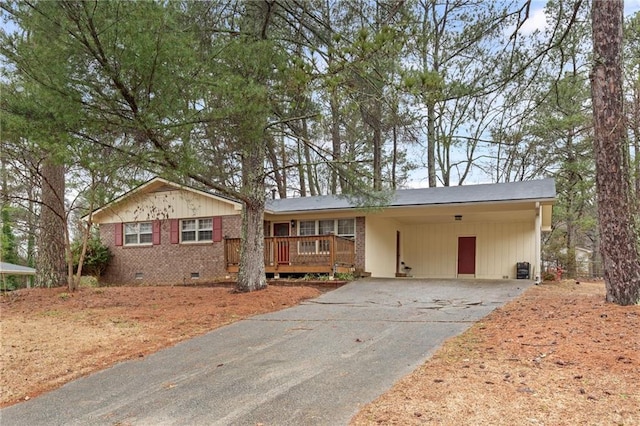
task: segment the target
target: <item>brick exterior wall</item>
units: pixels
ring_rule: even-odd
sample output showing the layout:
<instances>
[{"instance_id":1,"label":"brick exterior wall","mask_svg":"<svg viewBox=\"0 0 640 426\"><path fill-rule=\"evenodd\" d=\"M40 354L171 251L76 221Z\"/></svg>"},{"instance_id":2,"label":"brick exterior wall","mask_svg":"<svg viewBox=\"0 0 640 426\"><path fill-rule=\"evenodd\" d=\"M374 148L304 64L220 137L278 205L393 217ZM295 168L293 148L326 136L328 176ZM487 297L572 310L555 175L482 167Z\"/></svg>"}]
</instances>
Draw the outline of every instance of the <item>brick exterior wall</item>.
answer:
<instances>
[{"instance_id":1,"label":"brick exterior wall","mask_svg":"<svg viewBox=\"0 0 640 426\"><path fill-rule=\"evenodd\" d=\"M121 284L168 285L209 282L224 279L229 276L224 263L224 241L209 243L183 244L170 244L170 220L162 220L161 225L161 240L159 245L141 246L115 246L115 223L100 224L100 233L103 243L109 247L113 256L110 264L105 273L101 278L102 282L110 284ZM224 236L232 238L240 238L241 216L222 216L222 232ZM191 277L192 273L199 273L199 278L195 279ZM141 278L136 278L136 274L141 274Z\"/></svg>"},{"instance_id":2,"label":"brick exterior wall","mask_svg":"<svg viewBox=\"0 0 640 426\"><path fill-rule=\"evenodd\" d=\"M356 269L364 271L365 265L365 224L366 226L365 217L356 217L356 221L355 225L356 229L355 252L355 267Z\"/></svg>"}]
</instances>

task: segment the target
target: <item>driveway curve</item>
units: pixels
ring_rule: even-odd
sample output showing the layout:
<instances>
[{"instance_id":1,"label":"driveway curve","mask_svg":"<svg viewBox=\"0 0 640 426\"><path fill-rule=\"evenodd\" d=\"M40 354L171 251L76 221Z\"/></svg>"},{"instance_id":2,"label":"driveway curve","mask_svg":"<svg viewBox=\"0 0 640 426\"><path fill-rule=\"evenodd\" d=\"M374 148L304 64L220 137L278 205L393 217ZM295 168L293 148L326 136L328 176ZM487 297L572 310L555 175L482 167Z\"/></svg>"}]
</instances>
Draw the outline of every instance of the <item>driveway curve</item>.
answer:
<instances>
[{"instance_id":1,"label":"driveway curve","mask_svg":"<svg viewBox=\"0 0 640 426\"><path fill-rule=\"evenodd\" d=\"M295 307L237 322L138 360L125 362L73 382L41 396L0 411L0 424L11 425L333 425L347 424L363 405L374 399L422 363L448 338L458 334L502 304L520 294L532 282L520 280L469 280L367 279L354 282Z\"/></svg>"}]
</instances>

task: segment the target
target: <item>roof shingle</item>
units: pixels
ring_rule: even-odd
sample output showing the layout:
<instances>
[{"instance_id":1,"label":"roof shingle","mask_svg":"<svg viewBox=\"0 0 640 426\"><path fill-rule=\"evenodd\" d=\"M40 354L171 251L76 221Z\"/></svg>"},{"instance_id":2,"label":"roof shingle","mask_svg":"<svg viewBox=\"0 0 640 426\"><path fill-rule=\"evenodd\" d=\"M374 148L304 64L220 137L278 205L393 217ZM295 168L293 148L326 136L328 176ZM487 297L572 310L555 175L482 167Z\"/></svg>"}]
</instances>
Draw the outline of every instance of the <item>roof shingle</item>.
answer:
<instances>
[{"instance_id":1,"label":"roof shingle","mask_svg":"<svg viewBox=\"0 0 640 426\"><path fill-rule=\"evenodd\" d=\"M442 187L400 190L396 191L388 206L389 207L442 205L449 204L496 202L538 200L554 200L556 195L555 182L552 178L545 179L505 183ZM266 207L268 211L275 213L298 212L304 211L348 209L363 207L354 200L344 196L326 195L327 196L304 197L268 200Z\"/></svg>"}]
</instances>

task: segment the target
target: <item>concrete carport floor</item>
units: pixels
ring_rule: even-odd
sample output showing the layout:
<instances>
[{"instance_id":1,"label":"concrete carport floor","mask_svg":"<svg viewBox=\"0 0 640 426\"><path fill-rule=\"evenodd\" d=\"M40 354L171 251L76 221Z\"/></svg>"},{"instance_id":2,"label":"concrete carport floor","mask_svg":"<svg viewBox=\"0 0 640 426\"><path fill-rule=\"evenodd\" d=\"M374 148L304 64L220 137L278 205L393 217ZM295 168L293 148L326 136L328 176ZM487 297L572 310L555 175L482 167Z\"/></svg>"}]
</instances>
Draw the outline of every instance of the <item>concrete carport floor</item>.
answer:
<instances>
[{"instance_id":1,"label":"concrete carport floor","mask_svg":"<svg viewBox=\"0 0 640 426\"><path fill-rule=\"evenodd\" d=\"M463 280L367 279L354 282L295 307L241 321L161 351L140 360L126 362L67 384L59 389L0 411L0 424L7 425L331 425L347 424L363 405L386 391L392 384L424 362L444 340L461 332L499 306L518 295L533 282L522 280Z\"/></svg>"}]
</instances>

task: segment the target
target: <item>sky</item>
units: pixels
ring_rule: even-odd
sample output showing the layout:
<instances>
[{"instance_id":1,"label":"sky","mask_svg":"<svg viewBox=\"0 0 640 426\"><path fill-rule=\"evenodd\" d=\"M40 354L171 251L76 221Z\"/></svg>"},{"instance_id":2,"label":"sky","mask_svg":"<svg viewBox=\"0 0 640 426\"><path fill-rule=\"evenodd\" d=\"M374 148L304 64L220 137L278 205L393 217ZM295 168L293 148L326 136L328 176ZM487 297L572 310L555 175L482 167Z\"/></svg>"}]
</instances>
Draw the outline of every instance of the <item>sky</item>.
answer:
<instances>
[{"instance_id":1,"label":"sky","mask_svg":"<svg viewBox=\"0 0 640 426\"><path fill-rule=\"evenodd\" d=\"M523 35L529 35L539 29L542 34L547 24L547 18L544 10L547 0L532 0L528 18L518 32ZM411 188L421 188L427 186L427 168L423 165L412 172L406 185ZM491 183L491 177L476 168L475 167L465 181L466 184ZM624 16L630 16L640 11L640 0L624 0ZM423 152L417 152L414 154L420 157L420 163L426 162L426 157ZM451 184L455 186L457 177L453 174ZM508 30L509 33L515 29L515 28Z\"/></svg>"},{"instance_id":2,"label":"sky","mask_svg":"<svg viewBox=\"0 0 640 426\"><path fill-rule=\"evenodd\" d=\"M537 30L544 30L547 23L546 16L544 10L547 0L532 0L529 17L519 31L524 35L530 34ZM426 186L426 168L424 165L425 158L423 153L413 152L408 155L421 157L418 163L422 163L418 169L411 173L407 186L412 187L422 187ZM625 16L629 16L640 11L640 0L624 0L624 12ZM486 181L488 177L477 171L467 178L467 183L482 183ZM0 11L0 26L4 31L11 32L15 31L15 27L10 23L5 22ZM452 179L452 185L456 180L455 175Z\"/></svg>"},{"instance_id":3,"label":"sky","mask_svg":"<svg viewBox=\"0 0 640 426\"><path fill-rule=\"evenodd\" d=\"M546 3L546 0L533 0L529 17L529 18L521 29L524 34L529 34L538 29L542 30L546 24L546 17L544 11L544 7ZM639 11L640 11L640 0L625 0L624 5L624 15L629 16Z\"/></svg>"}]
</instances>

